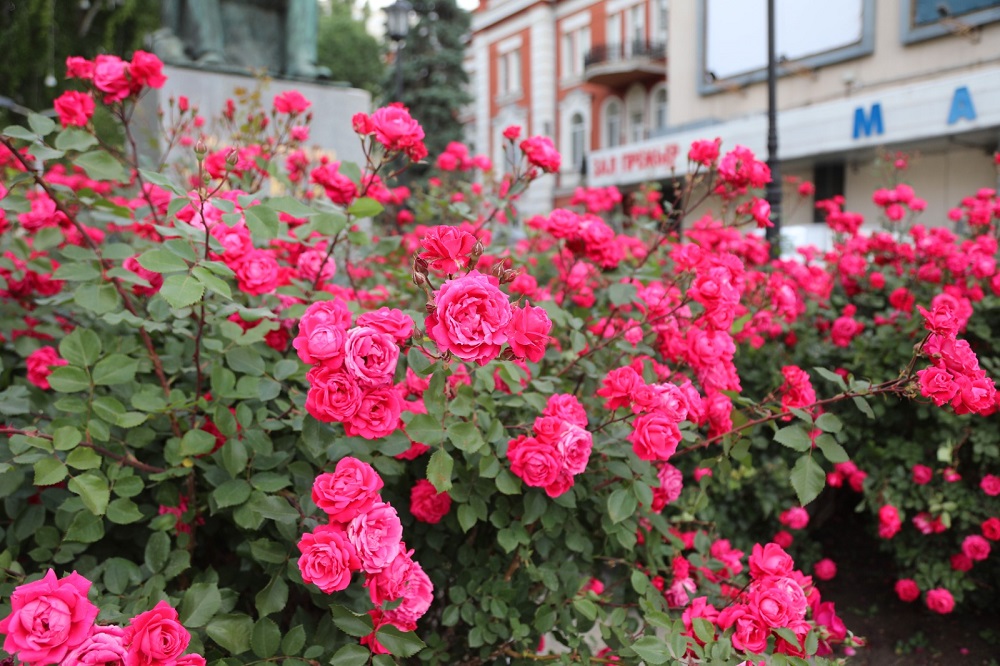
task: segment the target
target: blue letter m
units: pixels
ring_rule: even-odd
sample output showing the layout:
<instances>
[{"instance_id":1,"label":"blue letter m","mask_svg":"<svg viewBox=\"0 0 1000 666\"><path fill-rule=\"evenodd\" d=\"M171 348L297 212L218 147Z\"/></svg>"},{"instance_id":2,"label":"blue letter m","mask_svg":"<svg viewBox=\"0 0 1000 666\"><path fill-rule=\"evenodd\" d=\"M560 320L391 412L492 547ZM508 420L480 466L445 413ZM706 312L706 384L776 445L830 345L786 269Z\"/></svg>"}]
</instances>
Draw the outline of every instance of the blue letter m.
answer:
<instances>
[{"instance_id":1,"label":"blue letter m","mask_svg":"<svg viewBox=\"0 0 1000 666\"><path fill-rule=\"evenodd\" d=\"M853 138L858 139L863 135L868 138L873 134L880 135L884 133L883 123L880 103L874 103L871 108L870 114L866 116L864 107L855 108L853 128Z\"/></svg>"}]
</instances>

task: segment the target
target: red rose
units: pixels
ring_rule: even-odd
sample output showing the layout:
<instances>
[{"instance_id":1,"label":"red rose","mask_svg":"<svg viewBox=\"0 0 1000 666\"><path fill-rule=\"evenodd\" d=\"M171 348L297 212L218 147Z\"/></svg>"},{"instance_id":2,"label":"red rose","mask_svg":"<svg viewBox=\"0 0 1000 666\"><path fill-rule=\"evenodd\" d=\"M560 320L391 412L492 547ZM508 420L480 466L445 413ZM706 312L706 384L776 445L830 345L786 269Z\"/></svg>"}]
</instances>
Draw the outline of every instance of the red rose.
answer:
<instances>
[{"instance_id":1,"label":"red rose","mask_svg":"<svg viewBox=\"0 0 1000 666\"><path fill-rule=\"evenodd\" d=\"M358 436L371 440L387 436L396 430L400 423L399 418L402 408L402 401L394 387L390 386L384 386L369 390L362 395L357 411L349 420L344 423L345 433L349 436Z\"/></svg>"},{"instance_id":2,"label":"red rose","mask_svg":"<svg viewBox=\"0 0 1000 666\"><path fill-rule=\"evenodd\" d=\"M371 123L376 139L389 151L401 150L415 146L423 140L424 132L419 123L412 118L407 108L401 105L395 104L376 110L371 116Z\"/></svg>"},{"instance_id":3,"label":"red rose","mask_svg":"<svg viewBox=\"0 0 1000 666\"><path fill-rule=\"evenodd\" d=\"M937 588L928 591L926 595L926 603L928 608L936 613L947 614L951 612L954 608L954 599L951 593L947 589L941 588Z\"/></svg>"},{"instance_id":4,"label":"red rose","mask_svg":"<svg viewBox=\"0 0 1000 666\"><path fill-rule=\"evenodd\" d=\"M70 126L85 127L95 111L95 104L92 97L88 94L75 91L67 91L54 100L54 108L58 114L61 125L65 128Z\"/></svg>"},{"instance_id":5,"label":"red rose","mask_svg":"<svg viewBox=\"0 0 1000 666\"><path fill-rule=\"evenodd\" d=\"M319 301L310 305L300 320L298 334L292 343L302 361L308 364L322 363L332 368L339 368L343 362L343 347L347 329L351 326L351 314L345 302L339 299L328 301Z\"/></svg>"},{"instance_id":6,"label":"red rose","mask_svg":"<svg viewBox=\"0 0 1000 666\"><path fill-rule=\"evenodd\" d=\"M633 431L627 439L632 443L633 450L640 459L652 461L666 461L674 454L681 439L681 435L676 422L661 412L653 412L638 416L633 423Z\"/></svg>"},{"instance_id":7,"label":"red rose","mask_svg":"<svg viewBox=\"0 0 1000 666\"><path fill-rule=\"evenodd\" d=\"M47 345L31 353L26 359L28 381L39 388L46 390L51 388L47 378L55 367L67 365L68 361L59 357L57 349Z\"/></svg>"},{"instance_id":8,"label":"red rose","mask_svg":"<svg viewBox=\"0 0 1000 666\"><path fill-rule=\"evenodd\" d=\"M163 664L173 664L186 649L190 641L190 633L179 623L177 611L166 601L159 601L152 610L142 613L131 619L129 624L125 629L125 643L128 647L124 666L151 666Z\"/></svg>"},{"instance_id":9,"label":"red rose","mask_svg":"<svg viewBox=\"0 0 1000 666\"><path fill-rule=\"evenodd\" d=\"M295 90L290 90L279 94L274 97L273 104L274 110L279 113L290 114L294 115L304 112L311 106L311 102L299 92Z\"/></svg>"},{"instance_id":10,"label":"red rose","mask_svg":"<svg viewBox=\"0 0 1000 666\"><path fill-rule=\"evenodd\" d=\"M498 356L503 343L507 342L507 330L512 316L511 307L506 295L498 288L496 279L473 270L465 276L446 281L435 293L435 312L426 318L426 332L442 351L450 352L460 359L484 365Z\"/></svg>"},{"instance_id":11,"label":"red rose","mask_svg":"<svg viewBox=\"0 0 1000 666\"><path fill-rule=\"evenodd\" d=\"M767 576L779 576L784 577L789 575L793 569L794 563L792 559L778 544L769 543L763 546L755 544L752 550L749 562L751 576L755 579Z\"/></svg>"},{"instance_id":12,"label":"red rose","mask_svg":"<svg viewBox=\"0 0 1000 666\"><path fill-rule=\"evenodd\" d=\"M450 495L446 492L438 492L431 482L426 479L419 479L411 490L411 499L410 510L412 515L419 521L432 524L436 524L449 512L452 501Z\"/></svg>"},{"instance_id":13,"label":"red rose","mask_svg":"<svg viewBox=\"0 0 1000 666\"><path fill-rule=\"evenodd\" d=\"M543 136L533 136L520 142L520 147L530 164L550 173L558 171L561 163L561 157L559 153L555 148L550 138Z\"/></svg>"},{"instance_id":14,"label":"red rose","mask_svg":"<svg viewBox=\"0 0 1000 666\"><path fill-rule=\"evenodd\" d=\"M551 444L540 441L533 437L522 436L508 443L507 457L511 460L511 471L524 481L526 485L534 487L545 487L556 482L562 467L561 457L557 448Z\"/></svg>"},{"instance_id":15,"label":"red rose","mask_svg":"<svg viewBox=\"0 0 1000 666\"><path fill-rule=\"evenodd\" d=\"M430 269L442 274L452 274L469 266L473 249L478 241L476 237L467 231L451 226L442 225L429 228L420 242L421 250L419 256L426 261Z\"/></svg>"},{"instance_id":16,"label":"red rose","mask_svg":"<svg viewBox=\"0 0 1000 666\"><path fill-rule=\"evenodd\" d=\"M166 81L166 77L162 73L163 62L155 55L138 49L134 54L129 69L129 73L131 80L131 92L136 95L146 86L157 89L162 88Z\"/></svg>"},{"instance_id":17,"label":"red rose","mask_svg":"<svg viewBox=\"0 0 1000 666\"><path fill-rule=\"evenodd\" d=\"M131 93L131 84L129 78L129 64L125 62L116 56L103 54L96 57L94 63L94 72L93 81L96 88L104 93L104 102L108 104L126 99Z\"/></svg>"},{"instance_id":18,"label":"red rose","mask_svg":"<svg viewBox=\"0 0 1000 666\"><path fill-rule=\"evenodd\" d=\"M338 461L334 473L322 473L315 479L312 492L313 502L330 517L331 522L347 523L358 515L368 510L380 497L379 492L383 486L383 481L371 465L352 457L346 457Z\"/></svg>"},{"instance_id":19,"label":"red rose","mask_svg":"<svg viewBox=\"0 0 1000 666\"><path fill-rule=\"evenodd\" d=\"M911 579L901 579L895 583L895 591L901 601L908 602L914 601L920 596L920 591L915 581Z\"/></svg>"},{"instance_id":20,"label":"red rose","mask_svg":"<svg viewBox=\"0 0 1000 666\"><path fill-rule=\"evenodd\" d=\"M305 406L310 415L322 422L348 422L360 409L363 395L356 379L345 371L322 366L315 366L306 374L309 385Z\"/></svg>"},{"instance_id":21,"label":"red rose","mask_svg":"<svg viewBox=\"0 0 1000 666\"><path fill-rule=\"evenodd\" d=\"M344 368L365 387L376 387L391 383L395 372L399 354L399 348L392 336L365 325L351 328L347 333L344 345Z\"/></svg>"},{"instance_id":22,"label":"red rose","mask_svg":"<svg viewBox=\"0 0 1000 666\"><path fill-rule=\"evenodd\" d=\"M312 533L304 533L298 544L301 555L297 562L304 582L316 584L319 589L328 594L345 589L350 584L352 573L361 569L361 564L356 548L351 542L343 526L335 524L317 526Z\"/></svg>"},{"instance_id":23,"label":"red rose","mask_svg":"<svg viewBox=\"0 0 1000 666\"><path fill-rule=\"evenodd\" d=\"M314 169L310 174L311 182L324 188L326 195L334 203L344 206L350 205L358 195L358 189L354 182L346 175L339 173L339 162L333 162Z\"/></svg>"},{"instance_id":24,"label":"red rose","mask_svg":"<svg viewBox=\"0 0 1000 666\"><path fill-rule=\"evenodd\" d=\"M540 361L544 355L550 332L552 327L552 323L544 309L525 305L525 307L512 309L512 316L507 329L507 338L511 349L516 356L526 358L532 362L536 363Z\"/></svg>"},{"instance_id":25,"label":"red rose","mask_svg":"<svg viewBox=\"0 0 1000 666\"><path fill-rule=\"evenodd\" d=\"M373 328L378 331L392 336L399 344L407 341L412 337L414 325L413 319L400 310L383 307L375 311L367 312L359 316L357 320L357 325Z\"/></svg>"},{"instance_id":26,"label":"red rose","mask_svg":"<svg viewBox=\"0 0 1000 666\"><path fill-rule=\"evenodd\" d=\"M271 293L278 287L280 280L280 266L272 253L264 250L254 249L247 254L234 268L238 282L239 289L245 293L252 295L259 295Z\"/></svg>"}]
</instances>

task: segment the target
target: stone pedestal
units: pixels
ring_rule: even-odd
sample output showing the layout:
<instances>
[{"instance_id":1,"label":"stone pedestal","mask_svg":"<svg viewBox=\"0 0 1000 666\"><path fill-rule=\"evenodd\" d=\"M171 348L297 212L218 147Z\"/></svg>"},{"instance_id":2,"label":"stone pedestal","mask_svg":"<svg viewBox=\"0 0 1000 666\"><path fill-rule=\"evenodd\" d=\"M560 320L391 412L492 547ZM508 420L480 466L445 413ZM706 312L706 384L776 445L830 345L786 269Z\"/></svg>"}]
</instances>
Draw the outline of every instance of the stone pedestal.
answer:
<instances>
[{"instance_id":1,"label":"stone pedestal","mask_svg":"<svg viewBox=\"0 0 1000 666\"><path fill-rule=\"evenodd\" d=\"M205 133L216 137L221 145L227 143L228 137L220 135L220 129L214 122L225 110L227 98L237 100L236 89L251 91L262 84L257 78L239 73L215 72L200 69L166 65L162 69L168 80L161 89L149 91L136 111L137 126L145 136L141 147L141 151L157 161L160 148L156 146L153 138L158 136L156 112L158 108L168 109L168 99L186 96L192 105L198 105L200 115L206 118ZM313 115L309 141L304 145L318 148L335 159L363 164L364 156L359 138L352 129L351 118L357 112L371 112L371 98L367 91L343 85L309 81L270 79L262 89L261 105L269 111L275 95L290 90L297 90L313 103L309 110ZM191 148L180 148L190 153Z\"/></svg>"}]
</instances>

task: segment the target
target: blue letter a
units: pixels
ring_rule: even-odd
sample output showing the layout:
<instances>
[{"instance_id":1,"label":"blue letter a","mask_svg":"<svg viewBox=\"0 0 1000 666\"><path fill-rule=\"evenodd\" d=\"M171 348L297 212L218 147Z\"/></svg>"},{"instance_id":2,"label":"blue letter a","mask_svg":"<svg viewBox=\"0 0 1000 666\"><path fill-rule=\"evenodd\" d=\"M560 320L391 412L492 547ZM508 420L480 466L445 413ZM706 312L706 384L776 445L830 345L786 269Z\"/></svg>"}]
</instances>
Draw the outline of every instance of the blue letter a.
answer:
<instances>
[{"instance_id":1,"label":"blue letter a","mask_svg":"<svg viewBox=\"0 0 1000 666\"><path fill-rule=\"evenodd\" d=\"M878 135L884 134L884 130L880 103L874 103L871 108L870 114L866 116L864 108L860 107L856 108L854 116L853 133L853 138L858 139L862 134L866 137L870 137L873 132Z\"/></svg>"},{"instance_id":2,"label":"blue letter a","mask_svg":"<svg viewBox=\"0 0 1000 666\"><path fill-rule=\"evenodd\" d=\"M961 86L956 89L954 93L948 117L947 124L951 125L956 123L961 119L976 120L976 114L975 110L969 89L965 86Z\"/></svg>"}]
</instances>

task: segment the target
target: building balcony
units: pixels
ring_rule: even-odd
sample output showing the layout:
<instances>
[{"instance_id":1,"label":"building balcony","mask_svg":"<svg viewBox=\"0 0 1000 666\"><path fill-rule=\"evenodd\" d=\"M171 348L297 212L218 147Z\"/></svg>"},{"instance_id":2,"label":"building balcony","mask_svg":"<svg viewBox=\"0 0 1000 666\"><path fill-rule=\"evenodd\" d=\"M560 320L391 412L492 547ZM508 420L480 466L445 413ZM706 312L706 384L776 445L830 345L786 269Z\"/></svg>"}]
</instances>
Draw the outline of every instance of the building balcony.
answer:
<instances>
[{"instance_id":1,"label":"building balcony","mask_svg":"<svg viewBox=\"0 0 1000 666\"><path fill-rule=\"evenodd\" d=\"M614 88L624 87L634 82L664 78L666 74L666 43L643 40L636 40L622 44L606 44L594 46L585 56L584 61L585 68L584 75L587 82Z\"/></svg>"}]
</instances>

